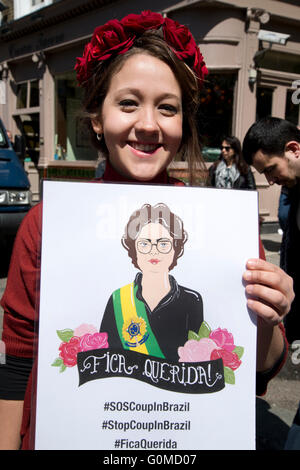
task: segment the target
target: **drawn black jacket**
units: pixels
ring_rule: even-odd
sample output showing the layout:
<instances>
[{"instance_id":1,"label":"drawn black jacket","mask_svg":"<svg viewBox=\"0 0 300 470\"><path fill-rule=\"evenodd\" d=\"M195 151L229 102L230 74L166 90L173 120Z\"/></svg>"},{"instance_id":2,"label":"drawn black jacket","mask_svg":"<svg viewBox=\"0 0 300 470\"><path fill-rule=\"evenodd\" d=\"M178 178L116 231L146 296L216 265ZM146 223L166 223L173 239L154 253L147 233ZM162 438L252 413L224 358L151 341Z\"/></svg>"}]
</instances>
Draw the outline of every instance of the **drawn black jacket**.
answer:
<instances>
[{"instance_id":1,"label":"drawn black jacket","mask_svg":"<svg viewBox=\"0 0 300 470\"><path fill-rule=\"evenodd\" d=\"M136 297L144 304L149 324L164 357L170 361L178 362L178 347L183 346L188 339L188 335L189 329L197 333L203 320L203 304L201 295L197 292L179 285L176 281L173 276L169 276L171 287L170 291L159 303L152 312L142 296L142 290L141 286L142 274L138 273L134 281L134 285L136 288ZM107 304L101 325L100 332L108 332L108 342L110 348L123 348L116 321L113 293Z\"/></svg>"}]
</instances>

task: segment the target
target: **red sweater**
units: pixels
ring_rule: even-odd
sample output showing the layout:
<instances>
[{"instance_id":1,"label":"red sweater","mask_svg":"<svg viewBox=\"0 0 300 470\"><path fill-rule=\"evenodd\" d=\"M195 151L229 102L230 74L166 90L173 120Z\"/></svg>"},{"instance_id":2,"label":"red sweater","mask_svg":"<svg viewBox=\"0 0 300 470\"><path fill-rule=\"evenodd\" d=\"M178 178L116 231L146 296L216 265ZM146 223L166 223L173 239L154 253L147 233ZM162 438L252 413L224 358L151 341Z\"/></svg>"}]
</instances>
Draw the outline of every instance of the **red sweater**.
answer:
<instances>
[{"instance_id":1,"label":"red sweater","mask_svg":"<svg viewBox=\"0 0 300 470\"><path fill-rule=\"evenodd\" d=\"M11 260L7 281L6 289L2 299L1 304L5 312L3 324L3 334L2 338L5 343L7 355L25 358L36 357L37 345L37 334L39 311L40 279L41 244L42 216L42 203L33 207L23 221L16 238ZM34 448L35 401L35 393L32 393L35 387L36 371L36 360L28 381L24 402L24 410L21 430L22 442L22 449ZM120 176L108 163L103 179L99 179L98 182L131 182ZM165 171L156 178L151 183L185 186L182 182L169 177ZM265 259L263 247L260 240L260 257Z\"/></svg>"}]
</instances>

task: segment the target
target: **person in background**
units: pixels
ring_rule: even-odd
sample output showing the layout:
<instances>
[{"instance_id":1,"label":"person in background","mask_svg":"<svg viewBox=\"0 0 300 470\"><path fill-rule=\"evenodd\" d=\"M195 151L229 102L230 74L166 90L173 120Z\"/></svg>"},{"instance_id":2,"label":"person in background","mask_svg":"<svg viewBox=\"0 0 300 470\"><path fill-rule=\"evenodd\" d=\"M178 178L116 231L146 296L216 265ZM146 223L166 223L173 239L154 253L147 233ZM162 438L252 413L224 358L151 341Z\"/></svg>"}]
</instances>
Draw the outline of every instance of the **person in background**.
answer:
<instances>
[{"instance_id":1,"label":"person in background","mask_svg":"<svg viewBox=\"0 0 300 470\"><path fill-rule=\"evenodd\" d=\"M223 139L221 147L221 154L219 159L210 167L209 171L210 181L212 186L218 188L248 189L252 190L256 189L255 179L250 168L245 161L242 154L241 144L238 138L233 136L228 136Z\"/></svg>"},{"instance_id":2,"label":"person in background","mask_svg":"<svg viewBox=\"0 0 300 470\"><path fill-rule=\"evenodd\" d=\"M13 139L12 134L10 130L7 130L6 132L8 137L11 142L13 141Z\"/></svg>"},{"instance_id":3,"label":"person in background","mask_svg":"<svg viewBox=\"0 0 300 470\"><path fill-rule=\"evenodd\" d=\"M286 120L274 117L266 117L253 124L247 132L243 142L243 154L248 164L252 164L258 172L265 175L270 185L277 184L287 189L289 198L290 207L281 245L280 260L280 266L293 278L295 297L290 310L284 321L287 339L290 343L300 340L300 131L298 127ZM286 449L300 450L300 404L291 428L286 445Z\"/></svg>"}]
</instances>

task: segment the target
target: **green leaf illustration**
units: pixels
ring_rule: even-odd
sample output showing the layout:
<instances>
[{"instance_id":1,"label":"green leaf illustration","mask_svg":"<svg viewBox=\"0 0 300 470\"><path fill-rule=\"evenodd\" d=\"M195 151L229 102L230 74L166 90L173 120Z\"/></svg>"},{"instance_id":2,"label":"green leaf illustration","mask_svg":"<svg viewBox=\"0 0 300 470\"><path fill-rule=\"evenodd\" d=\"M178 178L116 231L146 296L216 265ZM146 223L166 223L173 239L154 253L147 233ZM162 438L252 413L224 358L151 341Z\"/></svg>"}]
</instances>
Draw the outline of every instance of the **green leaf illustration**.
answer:
<instances>
[{"instance_id":1,"label":"green leaf illustration","mask_svg":"<svg viewBox=\"0 0 300 470\"><path fill-rule=\"evenodd\" d=\"M208 324L204 321L203 321L201 325L198 333L199 339L204 338L208 338L211 331L211 329Z\"/></svg>"},{"instance_id":2,"label":"green leaf illustration","mask_svg":"<svg viewBox=\"0 0 300 470\"><path fill-rule=\"evenodd\" d=\"M235 384L235 375L233 371L233 370L228 367L225 366L224 369L224 377L225 383L227 383L233 385Z\"/></svg>"},{"instance_id":3,"label":"green leaf illustration","mask_svg":"<svg viewBox=\"0 0 300 470\"><path fill-rule=\"evenodd\" d=\"M190 330L188 333L188 340L195 340L199 341L200 339L200 338L197 333L193 332L195 331Z\"/></svg>"},{"instance_id":4,"label":"green leaf illustration","mask_svg":"<svg viewBox=\"0 0 300 470\"><path fill-rule=\"evenodd\" d=\"M240 346L236 346L234 350L232 351L237 354L238 358L241 359L241 356L242 358L244 352L244 348Z\"/></svg>"},{"instance_id":5,"label":"green leaf illustration","mask_svg":"<svg viewBox=\"0 0 300 470\"><path fill-rule=\"evenodd\" d=\"M63 330L57 330L57 334L60 339L64 342L68 342L74 335L74 331L71 329L65 329Z\"/></svg>"},{"instance_id":6,"label":"green leaf illustration","mask_svg":"<svg viewBox=\"0 0 300 470\"><path fill-rule=\"evenodd\" d=\"M51 365L51 366L58 367L62 366L63 362L63 361L61 358L57 358Z\"/></svg>"},{"instance_id":7,"label":"green leaf illustration","mask_svg":"<svg viewBox=\"0 0 300 470\"><path fill-rule=\"evenodd\" d=\"M66 367L63 363L60 369L60 373L65 371L66 369Z\"/></svg>"}]
</instances>

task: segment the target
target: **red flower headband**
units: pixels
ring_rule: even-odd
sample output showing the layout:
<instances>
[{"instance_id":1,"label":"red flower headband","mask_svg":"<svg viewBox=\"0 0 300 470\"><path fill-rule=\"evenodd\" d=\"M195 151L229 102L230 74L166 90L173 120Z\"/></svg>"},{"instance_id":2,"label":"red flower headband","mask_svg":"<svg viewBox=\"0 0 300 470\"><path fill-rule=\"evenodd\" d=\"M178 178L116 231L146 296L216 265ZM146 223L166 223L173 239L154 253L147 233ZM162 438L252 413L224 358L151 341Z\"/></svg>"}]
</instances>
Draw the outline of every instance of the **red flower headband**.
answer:
<instances>
[{"instance_id":1,"label":"red flower headband","mask_svg":"<svg viewBox=\"0 0 300 470\"><path fill-rule=\"evenodd\" d=\"M75 67L77 75L77 80L80 86L85 86L90 77L92 76L95 63L109 59L113 55L118 55L126 52L134 45L134 41L147 30L155 30L162 28L164 39L179 59L183 61L192 68L201 86L208 73L203 57L191 33L187 27L169 18L165 18L159 14L149 10L141 12L141 15L131 14L125 17L121 20L110 20L105 25L97 27L94 32L91 41L85 46L83 57L78 57Z\"/></svg>"}]
</instances>

